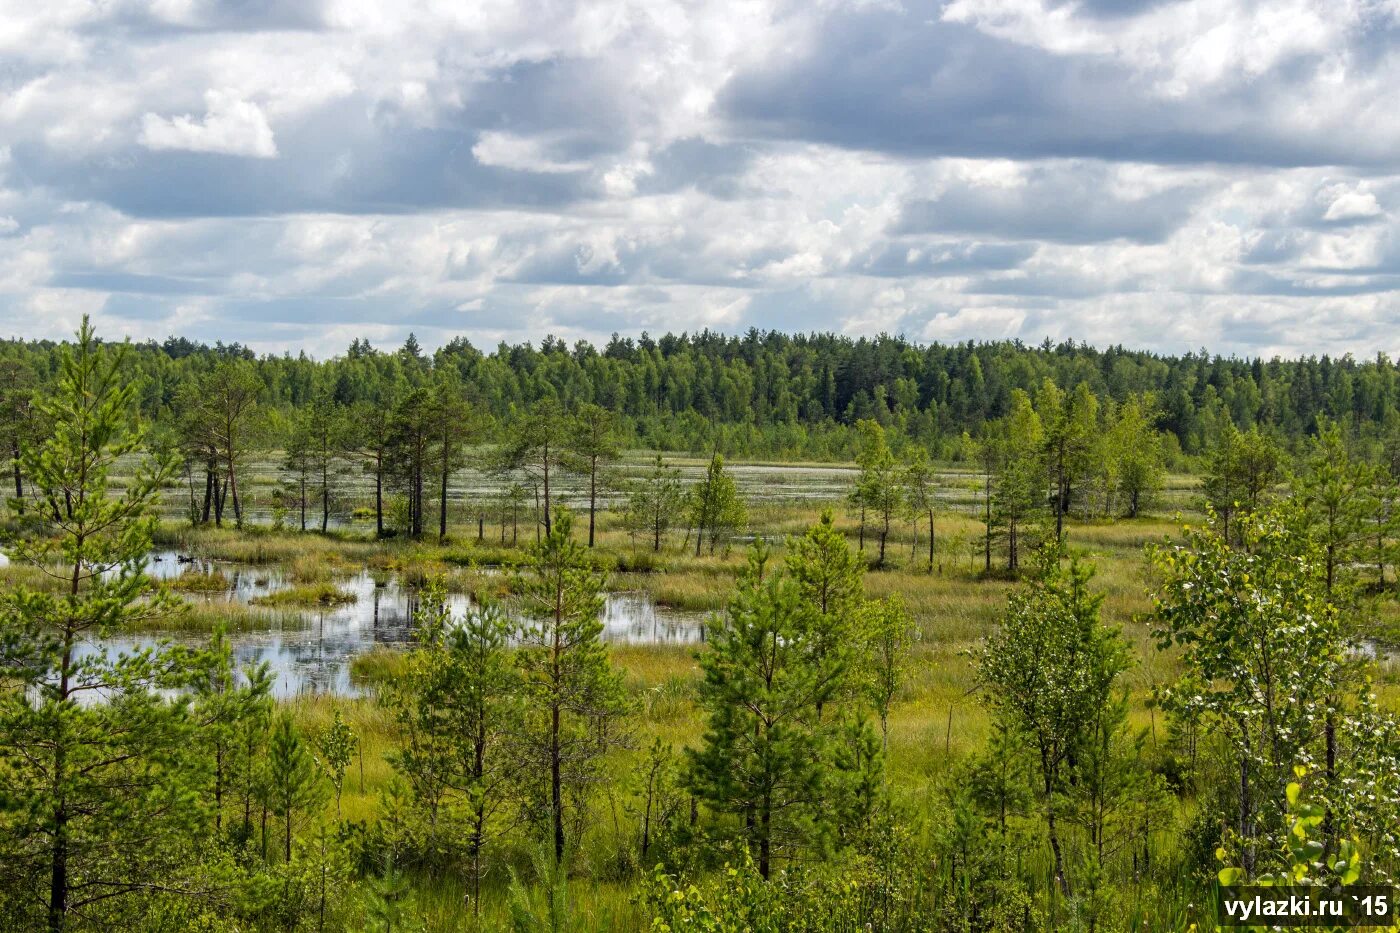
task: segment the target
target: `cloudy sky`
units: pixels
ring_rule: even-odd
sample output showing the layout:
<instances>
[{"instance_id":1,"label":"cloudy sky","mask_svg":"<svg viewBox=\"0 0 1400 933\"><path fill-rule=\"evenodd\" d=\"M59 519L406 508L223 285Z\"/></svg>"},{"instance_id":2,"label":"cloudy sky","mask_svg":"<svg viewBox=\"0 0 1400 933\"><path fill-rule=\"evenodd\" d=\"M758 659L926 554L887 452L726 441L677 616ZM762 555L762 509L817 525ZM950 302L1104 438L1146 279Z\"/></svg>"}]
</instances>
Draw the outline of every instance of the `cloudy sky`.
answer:
<instances>
[{"instance_id":1,"label":"cloudy sky","mask_svg":"<svg viewBox=\"0 0 1400 933\"><path fill-rule=\"evenodd\" d=\"M412 329L430 347L462 333L479 346L553 335L601 341L614 332L764 328L902 333L918 340L1052 336L1173 351L1202 347L1238 354L1400 352L1400 0L688 0L0 0L0 336L60 336L90 312L105 335L240 340L261 350L339 353L354 336L394 345Z\"/></svg>"}]
</instances>

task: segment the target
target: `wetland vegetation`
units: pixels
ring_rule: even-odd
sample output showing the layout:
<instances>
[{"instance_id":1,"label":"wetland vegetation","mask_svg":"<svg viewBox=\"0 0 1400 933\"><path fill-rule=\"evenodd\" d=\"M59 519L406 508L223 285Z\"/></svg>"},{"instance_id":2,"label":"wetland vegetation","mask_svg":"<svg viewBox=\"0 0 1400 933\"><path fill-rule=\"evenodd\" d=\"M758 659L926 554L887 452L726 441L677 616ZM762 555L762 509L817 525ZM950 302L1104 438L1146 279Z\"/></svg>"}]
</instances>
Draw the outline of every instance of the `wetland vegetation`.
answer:
<instances>
[{"instance_id":1,"label":"wetland vegetation","mask_svg":"<svg viewBox=\"0 0 1400 933\"><path fill-rule=\"evenodd\" d=\"M1304 395L1317 362L1260 364L1012 347L897 349L780 337L732 343L732 356L675 412L681 362L725 357L723 340L509 353L381 354L359 343L340 361L249 360L238 348L110 348L84 331L73 346L11 346L3 398L17 479L5 519L0 638L5 703L0 721L0 912L15 929L1173 930L1214 925L1221 869L1259 876L1285 863L1290 800L1302 793L1321 808L1317 881L1328 881L1342 850L1360 852L1366 880L1384 884L1399 865L1400 728L1395 721L1397 429L1390 364L1329 363Z\"/></svg>"}]
</instances>

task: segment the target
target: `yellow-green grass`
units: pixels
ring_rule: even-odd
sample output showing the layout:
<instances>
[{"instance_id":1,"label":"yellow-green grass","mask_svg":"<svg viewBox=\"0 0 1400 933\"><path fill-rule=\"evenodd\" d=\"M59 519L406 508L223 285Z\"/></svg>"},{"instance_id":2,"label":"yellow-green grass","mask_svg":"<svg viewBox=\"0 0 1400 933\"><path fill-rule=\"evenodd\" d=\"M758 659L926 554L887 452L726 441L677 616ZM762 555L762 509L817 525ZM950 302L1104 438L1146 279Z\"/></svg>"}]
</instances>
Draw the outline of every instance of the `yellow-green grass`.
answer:
<instances>
[{"instance_id":1,"label":"yellow-green grass","mask_svg":"<svg viewBox=\"0 0 1400 933\"><path fill-rule=\"evenodd\" d=\"M145 619L140 627L132 630L181 633L190 635L208 633L221 629L227 632L262 631L271 628L299 627L307 623L299 613L285 609L260 608L232 601L191 600L178 612L169 615Z\"/></svg>"},{"instance_id":2,"label":"yellow-green grass","mask_svg":"<svg viewBox=\"0 0 1400 933\"><path fill-rule=\"evenodd\" d=\"M1015 583L981 574L981 561L967 558L981 528L970 517L940 516L938 557L930 574L924 555L911 556L907 531L899 551L890 546L890 568L865 575L866 593L871 596L900 595L915 617L919 633L905 683L891 709L887 769L893 794L917 821L936 808L953 765L984 747L993 723L976 690L971 652L995 628ZM708 649L698 646L614 645L608 653L622 672L632 706L629 747L611 753L592 795L590 829L577 848L571 894L576 909L575 928L642 930L646 921L629 897L636 879L613 881L606 860L632 837L624 802L636 768L655 737L679 749L699 743L704 723L695 695L700 673L695 655ZM1114 525L1070 523L1070 547L1097 566L1094 587L1104 594L1103 618L1122 629L1135 661L1125 678L1130 700L1130 723L1155 735L1166 727L1148 704L1153 689L1177 676L1173 654L1157 650L1147 618L1152 577L1142 547L1178 530L1174 522L1155 517ZM352 764L343 806L348 819L373 819L379 812L379 798L393 772L382 757L397 744L395 725L373 699L336 700L321 698L293 701L298 717L313 730L326 722L338 704L364 742L364 787L359 786L359 761ZM647 588L663 601L703 608L721 607L743 562L742 547L721 556L665 551L666 572L614 574L614 586ZM457 881L421 883L417 896L431 929L460 929L465 890ZM401 656L391 649L378 649L355 664L357 678L372 683L401 671ZM762 514L771 534L797 533L818 516L820 509L799 506ZM504 872L489 879L482 902L485 916L499 921L507 916ZM1400 673L1382 666L1377 686L1384 704L1400 706ZM526 870L528 853L518 848L507 855L517 869ZM608 533L603 548L630 547L625 536ZM850 532L852 516L841 514L837 521Z\"/></svg>"},{"instance_id":3,"label":"yellow-green grass","mask_svg":"<svg viewBox=\"0 0 1400 933\"><path fill-rule=\"evenodd\" d=\"M886 542L887 568L865 575L868 596L900 595L915 617L918 632L906 680L890 711L888 772L893 795L918 819L941 798L951 766L984 747L992 722L976 690L972 652L997 624L1014 583L982 572L982 526L971 513L939 512L934 570L927 569L926 524L900 520ZM705 646L615 645L609 649L632 699L629 746L611 753L592 792L590 833L578 846L572 897L584 916L577 929L642 929L643 919L628 899L636 881L612 882L604 862L630 837L623 801L646 749L657 736L678 749L700 742L704 723L696 698L699 670L695 657ZM481 572L482 566L519 563L534 535L521 526L521 548L502 547L488 534L486 544L474 543L475 527L454 527L448 545L291 534L277 535L185 530L178 538L189 552L232 559L286 563L300 556L309 567L330 567L326 575L293 569L290 575L334 579L334 573L363 569L416 581L441 574L460 592L502 594L510 574ZM1104 594L1103 619L1121 628L1134 660L1125 678L1133 727L1166 730L1148 703L1154 688L1170 682L1178 673L1173 653L1158 651L1147 621L1152 574L1143 547L1179 533L1179 521L1160 515L1119 522L1068 522L1070 548L1096 565L1095 588ZM633 539L610 512L599 515L598 564L620 570L611 575L613 588L647 590L663 605L696 610L720 610L731 595L745 556L742 542L699 557L672 538L660 555L652 555L646 539ZM313 734L339 707L361 740L362 760L353 761L341 805L346 819L371 820L380 815L380 796L394 773L385 758L398 744L396 725L374 698L302 697L285 704ZM750 531L771 540L780 561L786 536L803 533L830 503L787 502L750 504ZM465 916L460 883L438 881L419 885L418 902L429 911L429 929L460 929ZM351 664L355 683L370 688L402 673L402 653L378 647ZM1387 708L1400 706L1400 666L1386 663L1376 668L1378 693ZM492 919L505 917L505 873L497 872L488 884L483 907ZM859 534L859 515L836 503L834 520L854 542ZM1373 612L1375 624L1400 627L1400 611L1388 605ZM873 562L878 543L872 521L866 527L864 555ZM1171 491L1190 496L1195 485L1170 479ZM509 854L517 868L526 866L524 851ZM221 603L209 613L237 612ZM994 554L998 572L1005 557Z\"/></svg>"},{"instance_id":4,"label":"yellow-green grass","mask_svg":"<svg viewBox=\"0 0 1400 933\"><path fill-rule=\"evenodd\" d=\"M188 571L169 581L168 585L173 591L192 593L222 593L230 589L231 583L227 576L219 570L213 570L208 572Z\"/></svg>"},{"instance_id":5,"label":"yellow-green grass","mask_svg":"<svg viewBox=\"0 0 1400 933\"><path fill-rule=\"evenodd\" d=\"M332 582L326 581L317 583L296 584L283 589L255 597L249 601L251 605L274 608L319 608L339 606L354 603L357 599L355 594L344 591Z\"/></svg>"}]
</instances>

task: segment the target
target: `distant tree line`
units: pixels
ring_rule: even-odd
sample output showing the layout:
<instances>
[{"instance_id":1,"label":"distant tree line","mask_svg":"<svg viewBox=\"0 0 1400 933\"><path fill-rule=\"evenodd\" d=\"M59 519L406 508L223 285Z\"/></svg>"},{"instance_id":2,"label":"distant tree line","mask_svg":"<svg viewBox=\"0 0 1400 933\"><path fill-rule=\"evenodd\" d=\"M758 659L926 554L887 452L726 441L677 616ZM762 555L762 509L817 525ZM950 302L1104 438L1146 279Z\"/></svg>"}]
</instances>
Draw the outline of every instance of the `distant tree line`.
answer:
<instances>
[{"instance_id":1,"label":"distant tree line","mask_svg":"<svg viewBox=\"0 0 1400 933\"><path fill-rule=\"evenodd\" d=\"M357 338L343 355L319 362L304 354L258 357L240 344L208 346L182 338L134 346L130 355L141 413L160 424L175 418L202 380L225 381L238 372L236 388L251 393L262 407L288 416L323 401L363 414L382 412L446 380L458 383L485 425L505 422L544 399L568 411L589 403L614 414L621 444L652 449L747 456L850 459L861 442L856 423L869 419L930 449L935 459L956 456L961 435L982 436L986 425L1015 413L1018 391L1036 398L1047 381L1067 393L1082 385L1105 405L1149 395L1156 400L1150 422L1164 433L1168 463L1202 455L1216 445L1228 426L1260 430L1293 446L1325 417L1375 441L1400 431L1400 385L1396 364L1380 353L1373 359L1310 357L1292 360L1227 358L1200 352L1175 356L1067 342L1034 346L1009 342L916 345L901 337L851 338L830 334L793 335L752 330L742 336L704 333L613 339L600 349L581 341L570 347L556 337L482 352L460 337L428 355L413 337L397 350L380 350ZM0 428L9 439L13 397L28 385L52 383L58 368L57 344L46 341L0 342ZM219 493L236 512L235 489Z\"/></svg>"}]
</instances>

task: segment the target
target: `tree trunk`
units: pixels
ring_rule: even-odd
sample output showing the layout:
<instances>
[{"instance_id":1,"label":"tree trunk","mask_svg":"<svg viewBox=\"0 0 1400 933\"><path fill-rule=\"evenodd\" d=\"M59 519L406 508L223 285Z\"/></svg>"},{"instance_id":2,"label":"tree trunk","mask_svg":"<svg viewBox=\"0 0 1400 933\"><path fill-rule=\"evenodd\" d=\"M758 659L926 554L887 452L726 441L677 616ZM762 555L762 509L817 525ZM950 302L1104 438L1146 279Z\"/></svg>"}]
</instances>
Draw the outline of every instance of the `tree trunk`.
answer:
<instances>
[{"instance_id":1,"label":"tree trunk","mask_svg":"<svg viewBox=\"0 0 1400 933\"><path fill-rule=\"evenodd\" d=\"M383 458L382 453L375 453L375 503L376 525L376 536L380 539L384 538L383 504Z\"/></svg>"},{"instance_id":2,"label":"tree trunk","mask_svg":"<svg viewBox=\"0 0 1400 933\"><path fill-rule=\"evenodd\" d=\"M984 524L985 528L984 545L984 573L991 574L991 552L992 530L991 501L991 475L989 469L985 490L985 513Z\"/></svg>"},{"instance_id":3,"label":"tree trunk","mask_svg":"<svg viewBox=\"0 0 1400 933\"><path fill-rule=\"evenodd\" d=\"M227 455L228 489L232 497L235 523L238 527L242 527L242 514L236 478L236 470L231 449Z\"/></svg>"},{"instance_id":4,"label":"tree trunk","mask_svg":"<svg viewBox=\"0 0 1400 933\"><path fill-rule=\"evenodd\" d=\"M935 550L935 537L934 512L931 508L928 513L929 530L928 539L928 570L931 574L934 570Z\"/></svg>"},{"instance_id":5,"label":"tree trunk","mask_svg":"<svg viewBox=\"0 0 1400 933\"><path fill-rule=\"evenodd\" d=\"M549 535L552 531L550 498L549 451L547 446L544 451L542 476L543 480L543 517L545 534Z\"/></svg>"},{"instance_id":6,"label":"tree trunk","mask_svg":"<svg viewBox=\"0 0 1400 933\"><path fill-rule=\"evenodd\" d=\"M765 881L769 879L771 870L771 841L770 837L771 821L771 802L769 796L765 794L760 810L759 829L759 867L760 875Z\"/></svg>"},{"instance_id":7,"label":"tree trunk","mask_svg":"<svg viewBox=\"0 0 1400 933\"><path fill-rule=\"evenodd\" d=\"M449 465L446 446L441 465L440 486L439 543L445 542L447 531L448 501Z\"/></svg>"},{"instance_id":8,"label":"tree trunk","mask_svg":"<svg viewBox=\"0 0 1400 933\"><path fill-rule=\"evenodd\" d=\"M24 495L22 474L20 465L21 451L18 439L17 438L12 441L11 455L13 480L16 499L22 500Z\"/></svg>"},{"instance_id":9,"label":"tree trunk","mask_svg":"<svg viewBox=\"0 0 1400 933\"><path fill-rule=\"evenodd\" d=\"M1063 855L1057 829L1053 799L1053 777L1047 765L1044 775L1044 789L1046 800L1046 815L1048 839L1052 850L1056 881L1064 897L1069 898L1071 893L1068 877L1065 871Z\"/></svg>"},{"instance_id":10,"label":"tree trunk","mask_svg":"<svg viewBox=\"0 0 1400 933\"><path fill-rule=\"evenodd\" d=\"M65 924L69 891L68 866L68 829L69 817L65 799L67 746L62 714L60 710L54 744L52 782L53 791L52 848L50 863L50 890L48 908L48 927L51 933L60 933ZM61 706L71 701L70 676L72 670L74 634L70 622L63 630L64 648L60 663L59 698ZM70 596L76 598L79 592L83 563L82 552L82 535L78 537L79 555L74 562L69 589Z\"/></svg>"},{"instance_id":11,"label":"tree trunk","mask_svg":"<svg viewBox=\"0 0 1400 933\"><path fill-rule=\"evenodd\" d=\"M1018 545L1016 524L1013 518L1008 525L1008 571L1013 573L1017 571L1019 566L1018 557Z\"/></svg>"},{"instance_id":12,"label":"tree trunk","mask_svg":"<svg viewBox=\"0 0 1400 933\"><path fill-rule=\"evenodd\" d=\"M562 864L565 847L565 838L563 822L562 783L561 715L560 702L557 693L551 704L550 749L551 789L551 807L556 865ZM556 603L553 631L553 642L551 662L552 689L558 691L562 676L560 668L562 611Z\"/></svg>"},{"instance_id":13,"label":"tree trunk","mask_svg":"<svg viewBox=\"0 0 1400 933\"><path fill-rule=\"evenodd\" d=\"M556 865L562 863L565 849L565 839L563 819L561 759L560 734L561 725L559 704L552 704L551 715L550 750L551 782L551 812Z\"/></svg>"},{"instance_id":14,"label":"tree trunk","mask_svg":"<svg viewBox=\"0 0 1400 933\"><path fill-rule=\"evenodd\" d=\"M1244 734L1240 759L1240 778L1238 812L1238 831L1242 844L1241 860L1246 877L1252 877L1255 865L1251 811L1252 807L1249 768L1249 744L1247 734Z\"/></svg>"},{"instance_id":15,"label":"tree trunk","mask_svg":"<svg viewBox=\"0 0 1400 933\"><path fill-rule=\"evenodd\" d=\"M591 462L590 477L589 527L588 547L594 547L595 541L595 524L597 481L597 461L594 457Z\"/></svg>"}]
</instances>

